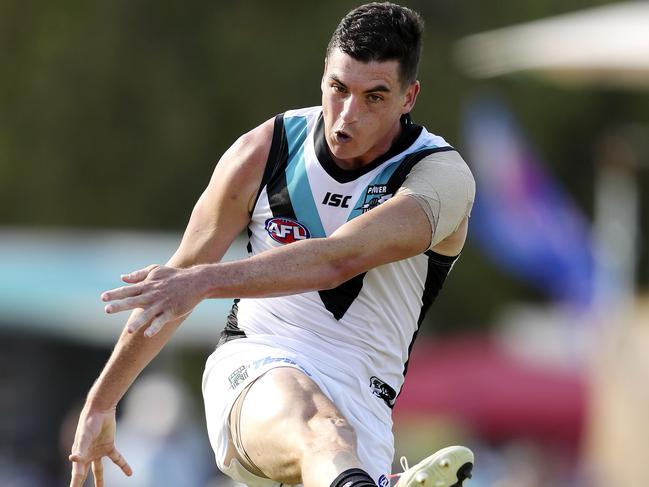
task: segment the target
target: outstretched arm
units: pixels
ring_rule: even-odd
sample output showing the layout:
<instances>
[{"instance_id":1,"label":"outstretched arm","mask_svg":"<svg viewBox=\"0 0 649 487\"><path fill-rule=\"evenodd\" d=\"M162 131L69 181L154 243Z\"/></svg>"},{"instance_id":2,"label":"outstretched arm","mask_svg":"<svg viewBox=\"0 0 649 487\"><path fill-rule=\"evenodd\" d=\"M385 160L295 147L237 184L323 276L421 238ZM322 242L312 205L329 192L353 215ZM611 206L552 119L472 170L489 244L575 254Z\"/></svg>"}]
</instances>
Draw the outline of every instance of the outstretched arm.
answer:
<instances>
[{"instance_id":1,"label":"outstretched arm","mask_svg":"<svg viewBox=\"0 0 649 487\"><path fill-rule=\"evenodd\" d=\"M223 156L217 165L209 185L196 204L179 248L166 264L175 268L185 268L210 262L218 262L236 237L245 227L249 220L249 212L260 181L272 138L273 120L270 120L240 138ZM118 402L141 371L159 352L191 310L170 320L163 331L152 339L145 339L141 333L129 333L125 330L135 322L143 311L137 309L131 315L103 371L90 390L80 417L70 458L72 465L71 487L82 487L91 464L97 487L103 486L102 456L107 456L120 467L127 475L131 475L131 469L114 445L115 409Z\"/></svg>"},{"instance_id":2,"label":"outstretched arm","mask_svg":"<svg viewBox=\"0 0 649 487\"><path fill-rule=\"evenodd\" d=\"M431 223L417 201L406 196L395 196L391 200L348 222L327 238L304 240L270 250L248 259L229 263L200 265L187 269L160 267L144 269L133 273L128 279L135 284L106 292L101 297L106 301L113 301L105 307L107 312L112 313L135 308L145 308L144 314L130 324L133 331L148 326L146 332L149 337L166 327L166 322L184 314L204 298L245 297L271 297L332 288L353 277L372 268L419 254L429 248L431 241ZM439 252L454 256L461 250L466 232L466 223L439 244Z\"/></svg>"}]
</instances>

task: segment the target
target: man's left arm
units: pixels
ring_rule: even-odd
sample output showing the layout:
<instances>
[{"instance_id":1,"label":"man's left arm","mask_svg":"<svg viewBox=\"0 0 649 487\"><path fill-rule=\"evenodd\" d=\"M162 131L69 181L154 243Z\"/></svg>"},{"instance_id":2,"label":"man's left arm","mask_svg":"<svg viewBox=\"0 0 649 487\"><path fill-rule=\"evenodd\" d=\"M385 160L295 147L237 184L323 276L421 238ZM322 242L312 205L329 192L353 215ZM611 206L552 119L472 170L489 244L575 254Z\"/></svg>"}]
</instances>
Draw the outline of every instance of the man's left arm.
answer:
<instances>
[{"instance_id":1,"label":"man's left arm","mask_svg":"<svg viewBox=\"0 0 649 487\"><path fill-rule=\"evenodd\" d=\"M418 201L405 195L399 195L366 213L346 223L330 236L326 238L304 240L269 250L250 258L234 262L200 265L185 269L160 267L134 272L136 284L105 292L102 299L107 302L106 311L112 313L135 308L144 308L147 315L153 317L164 313L168 316L182 316L194 307L197 301L208 298L253 297L272 297L333 288L359 274L381 265L400 260L422 253L430 247L433 231L430 220ZM148 326L149 320L139 326Z\"/></svg>"}]
</instances>

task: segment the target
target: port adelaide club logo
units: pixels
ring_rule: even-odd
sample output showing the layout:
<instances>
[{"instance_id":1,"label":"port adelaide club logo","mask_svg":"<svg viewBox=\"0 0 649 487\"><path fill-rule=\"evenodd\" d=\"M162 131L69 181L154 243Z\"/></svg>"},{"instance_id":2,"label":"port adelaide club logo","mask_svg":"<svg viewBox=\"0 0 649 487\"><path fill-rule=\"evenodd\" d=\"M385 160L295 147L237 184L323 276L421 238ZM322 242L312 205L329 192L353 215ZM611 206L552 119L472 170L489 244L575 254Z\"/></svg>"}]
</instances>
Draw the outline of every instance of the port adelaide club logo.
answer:
<instances>
[{"instance_id":1,"label":"port adelaide club logo","mask_svg":"<svg viewBox=\"0 0 649 487\"><path fill-rule=\"evenodd\" d=\"M385 401L388 406L392 407L396 398L396 391L388 384L376 376L372 376L370 379L370 383L369 385L371 390L374 395Z\"/></svg>"},{"instance_id":2,"label":"port adelaide club logo","mask_svg":"<svg viewBox=\"0 0 649 487\"><path fill-rule=\"evenodd\" d=\"M276 241L282 244L288 244L293 242L310 238L311 236L310 232L306 226L299 222L290 218L281 217L277 217L266 220L265 228L271 238Z\"/></svg>"},{"instance_id":3,"label":"port adelaide club logo","mask_svg":"<svg viewBox=\"0 0 649 487\"><path fill-rule=\"evenodd\" d=\"M358 207L354 209L361 210L362 213L365 213L386 201L392 197L392 194L387 194L387 185L370 185L367 189L363 203Z\"/></svg>"}]
</instances>

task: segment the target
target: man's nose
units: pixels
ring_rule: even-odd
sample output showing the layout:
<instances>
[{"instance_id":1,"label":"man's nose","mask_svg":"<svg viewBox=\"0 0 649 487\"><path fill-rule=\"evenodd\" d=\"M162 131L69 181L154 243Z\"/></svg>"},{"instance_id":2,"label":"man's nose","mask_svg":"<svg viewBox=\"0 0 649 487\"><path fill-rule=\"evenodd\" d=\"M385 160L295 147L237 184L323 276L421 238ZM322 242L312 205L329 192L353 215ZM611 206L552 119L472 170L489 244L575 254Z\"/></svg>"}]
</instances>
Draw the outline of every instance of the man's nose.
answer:
<instances>
[{"instance_id":1,"label":"man's nose","mask_svg":"<svg viewBox=\"0 0 649 487\"><path fill-rule=\"evenodd\" d=\"M344 123L352 123L357 121L359 113L360 108L359 101L358 97L350 94L344 101L343 106L340 117Z\"/></svg>"}]
</instances>

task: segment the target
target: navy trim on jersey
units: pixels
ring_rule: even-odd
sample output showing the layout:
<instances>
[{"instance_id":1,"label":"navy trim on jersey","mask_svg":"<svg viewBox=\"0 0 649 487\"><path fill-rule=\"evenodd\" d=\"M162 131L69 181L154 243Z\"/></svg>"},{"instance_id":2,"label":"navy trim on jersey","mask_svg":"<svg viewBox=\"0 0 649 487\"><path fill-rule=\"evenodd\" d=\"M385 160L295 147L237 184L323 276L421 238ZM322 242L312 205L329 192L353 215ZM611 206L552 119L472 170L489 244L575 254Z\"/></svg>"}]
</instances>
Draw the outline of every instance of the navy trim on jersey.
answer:
<instances>
[{"instance_id":1,"label":"navy trim on jersey","mask_svg":"<svg viewBox=\"0 0 649 487\"><path fill-rule=\"evenodd\" d=\"M402 126L403 130L398 138L388 151L370 163L358 169L348 170L339 167L334 161L325 138L324 123L322 112L317 121L314 136L314 145L317 158L324 170L334 179L340 183L346 183L352 181L374 169L387 160L395 156L404 151L413 144L422 132L424 127L411 123L409 117L402 117Z\"/></svg>"},{"instance_id":2,"label":"navy trim on jersey","mask_svg":"<svg viewBox=\"0 0 649 487\"><path fill-rule=\"evenodd\" d=\"M270 149L260 184L252 208L253 212L263 189L274 177L281 170L283 172L286 166L288 159L288 146L285 135L283 119L283 114L279 114L275 117L274 124L273 135ZM237 318L239 298L235 298L231 310L227 318L226 325L220 335L216 348L225 343L232 340L246 337L245 332L238 327L238 318ZM252 230L248 227L247 232L248 236L247 249L248 253L252 254L253 249L251 244ZM290 206L290 200L287 199Z\"/></svg>"},{"instance_id":3,"label":"navy trim on jersey","mask_svg":"<svg viewBox=\"0 0 649 487\"><path fill-rule=\"evenodd\" d=\"M263 176L257 194L253 211L265 186L271 212L274 217L290 218L306 225L309 230L311 237L326 237L325 233L320 220L315 202L306 178L296 174L304 171L303 156L304 141L307 135L306 117L293 117L285 118L283 113L275 117L273 137Z\"/></svg>"},{"instance_id":4,"label":"navy trim on jersey","mask_svg":"<svg viewBox=\"0 0 649 487\"><path fill-rule=\"evenodd\" d=\"M238 320L237 316L238 312L238 304L240 300L238 298L234 300L230 313L227 318L226 324L220 335L216 348L234 339L246 338L245 332L238 327Z\"/></svg>"},{"instance_id":5,"label":"navy trim on jersey","mask_svg":"<svg viewBox=\"0 0 649 487\"><path fill-rule=\"evenodd\" d=\"M413 334L408 349L407 359L404 365L403 375L405 380L408 369L411 352L418 334L421 325L427 312L439 294L448 275L455 261L459 258L459 254L455 256L446 256L430 250L424 253L428 259L427 274L422 299L422 305L417 323L417 327Z\"/></svg>"},{"instance_id":6,"label":"navy trim on jersey","mask_svg":"<svg viewBox=\"0 0 649 487\"><path fill-rule=\"evenodd\" d=\"M248 226L247 231L248 241L246 246L249 256L251 256L253 251L251 241L252 236L252 232L250 228Z\"/></svg>"},{"instance_id":7,"label":"navy trim on jersey","mask_svg":"<svg viewBox=\"0 0 649 487\"><path fill-rule=\"evenodd\" d=\"M289 148L284 126L284 119L283 114L276 117L272 144L265 172L269 172L269 176L268 180L262 182L261 190L265 184L269 203L272 214L276 217L283 217L296 219L295 212L290 199L285 172L289 159Z\"/></svg>"},{"instance_id":8,"label":"navy trim on jersey","mask_svg":"<svg viewBox=\"0 0 649 487\"><path fill-rule=\"evenodd\" d=\"M434 153L452 151L456 150L450 146L443 146L441 147L431 147L423 149L408 155L393 174L387 184L387 194L395 194L397 191L403 184L406 178L414 166L424 158Z\"/></svg>"},{"instance_id":9,"label":"navy trim on jersey","mask_svg":"<svg viewBox=\"0 0 649 487\"><path fill-rule=\"evenodd\" d=\"M269 155L267 159L263 175L255 199L252 209L249 213L252 214L263 189L273 177L280 168L285 168L288 158L288 145L286 139L283 120L284 114L279 114L275 117L273 133Z\"/></svg>"}]
</instances>

